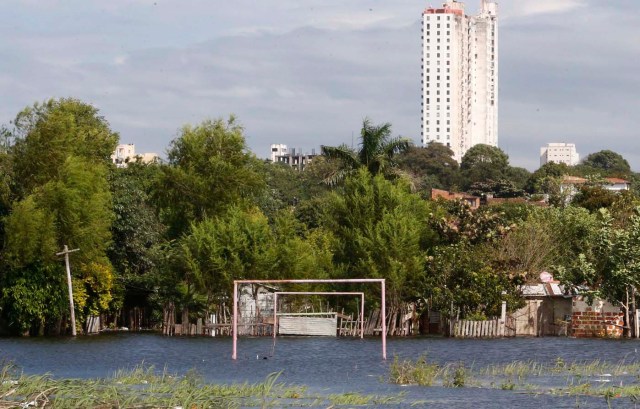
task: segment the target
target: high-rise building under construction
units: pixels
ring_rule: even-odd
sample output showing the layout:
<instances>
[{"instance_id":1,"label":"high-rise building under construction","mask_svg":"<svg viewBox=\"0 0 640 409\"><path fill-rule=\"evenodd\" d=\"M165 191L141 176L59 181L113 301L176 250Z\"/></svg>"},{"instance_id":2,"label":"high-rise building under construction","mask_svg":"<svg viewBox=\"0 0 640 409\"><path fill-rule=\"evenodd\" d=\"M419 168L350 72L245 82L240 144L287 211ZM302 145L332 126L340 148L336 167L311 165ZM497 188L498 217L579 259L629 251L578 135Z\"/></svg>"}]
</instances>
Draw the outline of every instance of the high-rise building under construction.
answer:
<instances>
[{"instance_id":1,"label":"high-rise building under construction","mask_svg":"<svg viewBox=\"0 0 640 409\"><path fill-rule=\"evenodd\" d=\"M423 13L422 32L423 45L422 50L422 116L421 137L423 145L433 142L439 142L453 149L455 159L459 162L467 150L477 144L498 145L498 56L497 5L494 1L482 0L480 12L477 16L465 15L464 4L454 0L448 0L439 8L428 7Z\"/></svg>"}]
</instances>

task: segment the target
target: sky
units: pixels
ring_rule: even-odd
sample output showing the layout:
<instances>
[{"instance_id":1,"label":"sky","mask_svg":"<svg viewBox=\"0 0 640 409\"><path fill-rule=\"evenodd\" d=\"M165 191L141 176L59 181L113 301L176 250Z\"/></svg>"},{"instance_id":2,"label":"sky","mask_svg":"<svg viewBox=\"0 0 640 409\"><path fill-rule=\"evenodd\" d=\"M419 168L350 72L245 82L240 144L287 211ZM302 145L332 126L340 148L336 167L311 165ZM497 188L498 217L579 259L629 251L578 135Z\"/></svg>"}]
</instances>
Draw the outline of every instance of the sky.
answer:
<instances>
[{"instance_id":1,"label":"sky","mask_svg":"<svg viewBox=\"0 0 640 409\"><path fill-rule=\"evenodd\" d=\"M267 157L271 143L283 143L309 153L323 145L356 144L364 117L376 123L391 122L394 134L420 142L420 102L421 14L427 6L439 6L442 1L394 0L233 0L1 0L0 5L0 124L7 124L25 107L50 98L74 97L94 105L120 135L121 143L135 143L137 152L155 152L163 156L183 125L235 114L245 128L248 146L258 157ZM510 156L511 164L533 170L539 166L540 147L550 142L573 142L582 156L608 148L625 156L635 171L640 171L640 70L640 2L636 0L505 0L499 3L499 146ZM476 14L481 0L467 0L467 14Z\"/></svg>"}]
</instances>

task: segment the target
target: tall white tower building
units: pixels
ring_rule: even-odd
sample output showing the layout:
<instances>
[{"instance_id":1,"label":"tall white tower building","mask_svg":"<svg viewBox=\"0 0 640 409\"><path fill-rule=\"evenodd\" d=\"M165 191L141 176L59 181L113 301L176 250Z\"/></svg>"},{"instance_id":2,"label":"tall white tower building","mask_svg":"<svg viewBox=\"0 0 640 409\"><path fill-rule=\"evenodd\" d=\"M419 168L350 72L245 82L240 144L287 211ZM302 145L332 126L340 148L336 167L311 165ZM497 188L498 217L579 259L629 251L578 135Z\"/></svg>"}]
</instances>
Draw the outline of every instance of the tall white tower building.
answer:
<instances>
[{"instance_id":1,"label":"tall white tower building","mask_svg":"<svg viewBox=\"0 0 640 409\"><path fill-rule=\"evenodd\" d=\"M459 162L467 150L477 144L498 145L498 47L497 24L497 3L487 0L481 0L480 14L476 16L465 16L463 3L453 0L448 0L439 8L428 8L423 12L422 35L423 42L422 53L422 121L421 132L423 145L433 142L439 142L453 149L455 159Z\"/></svg>"}]
</instances>

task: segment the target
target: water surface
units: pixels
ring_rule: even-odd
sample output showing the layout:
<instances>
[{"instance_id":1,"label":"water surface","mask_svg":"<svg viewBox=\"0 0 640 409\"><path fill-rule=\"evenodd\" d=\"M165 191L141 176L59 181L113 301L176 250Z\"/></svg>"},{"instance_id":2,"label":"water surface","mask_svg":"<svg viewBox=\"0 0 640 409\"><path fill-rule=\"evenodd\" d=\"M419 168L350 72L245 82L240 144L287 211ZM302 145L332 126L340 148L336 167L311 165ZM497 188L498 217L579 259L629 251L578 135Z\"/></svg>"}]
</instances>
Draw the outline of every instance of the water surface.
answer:
<instances>
[{"instance_id":1,"label":"water surface","mask_svg":"<svg viewBox=\"0 0 640 409\"><path fill-rule=\"evenodd\" d=\"M172 373L181 374L194 369L209 381L219 383L260 382L271 372L283 371L280 380L288 383L306 385L313 391L325 393L358 392L368 394L406 394L406 408L418 401L417 407L448 408L544 408L607 407L602 398L550 396L546 394L534 395L496 389L425 387L392 385L385 382L389 363L394 356L413 359L425 355L432 361L442 364L464 362L465 366L480 368L491 364L533 360L542 363L553 364L559 358L566 362L599 360L617 363L623 359L627 362L639 361L638 350L640 343L635 341L557 338L526 338L487 340L466 340L439 338L389 339L388 344L389 362L381 359L381 342L379 338L358 339L307 337L278 338L274 345L272 338L241 338L238 343L238 361L231 360L231 338L207 338L165 337L151 333L112 333L97 336L72 338L0 338L0 360L12 361L28 374L49 373L56 377L73 378L110 377L117 369L130 368L143 362L159 369L166 368ZM629 399L613 400L613 408L635 407Z\"/></svg>"}]
</instances>

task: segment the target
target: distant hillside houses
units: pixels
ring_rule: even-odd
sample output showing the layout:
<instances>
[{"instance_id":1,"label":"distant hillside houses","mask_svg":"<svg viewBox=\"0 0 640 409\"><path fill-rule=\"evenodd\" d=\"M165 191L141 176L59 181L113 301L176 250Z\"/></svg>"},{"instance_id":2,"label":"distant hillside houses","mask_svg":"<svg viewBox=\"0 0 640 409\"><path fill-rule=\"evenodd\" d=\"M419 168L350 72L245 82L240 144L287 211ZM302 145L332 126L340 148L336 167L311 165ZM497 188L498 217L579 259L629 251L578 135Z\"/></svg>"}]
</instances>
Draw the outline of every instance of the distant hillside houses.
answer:
<instances>
[{"instance_id":1,"label":"distant hillside houses","mask_svg":"<svg viewBox=\"0 0 640 409\"><path fill-rule=\"evenodd\" d=\"M130 163L134 162L139 161L143 163L150 163L159 161L160 159L159 155L155 153L147 153L135 154L135 144L122 144L117 146L115 151L111 156L112 161L116 166L121 168L125 167Z\"/></svg>"}]
</instances>

